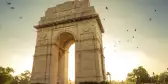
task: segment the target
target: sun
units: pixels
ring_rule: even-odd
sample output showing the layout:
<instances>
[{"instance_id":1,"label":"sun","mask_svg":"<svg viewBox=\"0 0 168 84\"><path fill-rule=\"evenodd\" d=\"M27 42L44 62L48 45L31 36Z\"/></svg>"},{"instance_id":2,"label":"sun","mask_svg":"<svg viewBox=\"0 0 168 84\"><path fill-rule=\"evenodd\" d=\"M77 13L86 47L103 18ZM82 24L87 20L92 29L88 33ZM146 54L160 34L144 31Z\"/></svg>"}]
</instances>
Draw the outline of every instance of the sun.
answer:
<instances>
[{"instance_id":1,"label":"sun","mask_svg":"<svg viewBox=\"0 0 168 84\"><path fill-rule=\"evenodd\" d=\"M106 67L106 71L110 72L111 74L112 81L113 80L117 80L121 81L126 79L128 73L130 72L135 68L140 65L140 61L139 57L140 59L140 54L136 52L124 51L117 51L119 52L111 53L111 55L107 55L106 56L105 61ZM105 54L107 54L107 53L106 51ZM109 54L109 51L108 53Z\"/></svg>"}]
</instances>

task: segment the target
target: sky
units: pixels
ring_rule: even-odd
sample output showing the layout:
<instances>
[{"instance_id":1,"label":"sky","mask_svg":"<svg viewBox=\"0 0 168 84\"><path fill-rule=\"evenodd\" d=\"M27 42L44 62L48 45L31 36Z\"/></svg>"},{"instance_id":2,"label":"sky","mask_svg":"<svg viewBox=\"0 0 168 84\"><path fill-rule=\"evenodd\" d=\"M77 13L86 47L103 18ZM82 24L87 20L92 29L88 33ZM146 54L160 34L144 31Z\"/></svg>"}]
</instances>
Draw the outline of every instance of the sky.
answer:
<instances>
[{"instance_id":1,"label":"sky","mask_svg":"<svg viewBox=\"0 0 168 84\"><path fill-rule=\"evenodd\" d=\"M135 68L139 66L143 66L151 75L153 71L157 74L167 70L166 69L168 66L168 51L167 53L168 47L168 5L168 0L90 0L92 6L95 6L97 12L100 16L103 26L105 30L105 33L103 33L103 41L105 60L106 71L110 72L112 76L112 80L124 80L126 77L128 72L130 72ZM16 75L26 70L30 70L31 72L36 40L36 30L32 27L37 24L40 19L44 14L47 8L55 6L69 0L5 0L0 0L0 66L8 67L7 66L14 68ZM69 72L70 70L69 76L71 80L74 80L74 46L76 45L72 45L70 49L69 60L69 67L70 65ZM11 6L7 5L6 2L12 2ZM109 8L106 11L106 5ZM10 9L10 7L15 7L14 9ZM136 29L138 31L133 31Z\"/></svg>"}]
</instances>

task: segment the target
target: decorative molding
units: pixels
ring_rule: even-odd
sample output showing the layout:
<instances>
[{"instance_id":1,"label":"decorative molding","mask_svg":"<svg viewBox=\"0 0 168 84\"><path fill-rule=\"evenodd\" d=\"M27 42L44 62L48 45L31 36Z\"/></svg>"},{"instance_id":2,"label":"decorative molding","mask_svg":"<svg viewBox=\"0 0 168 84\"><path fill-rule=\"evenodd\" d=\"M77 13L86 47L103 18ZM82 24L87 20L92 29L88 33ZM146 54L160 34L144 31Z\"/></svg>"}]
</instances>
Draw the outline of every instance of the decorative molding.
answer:
<instances>
[{"instance_id":1,"label":"decorative molding","mask_svg":"<svg viewBox=\"0 0 168 84\"><path fill-rule=\"evenodd\" d=\"M38 55L34 55L34 59L36 57L42 57L40 56L47 57L52 56L51 52L50 54L44 54Z\"/></svg>"},{"instance_id":2,"label":"decorative molding","mask_svg":"<svg viewBox=\"0 0 168 84\"><path fill-rule=\"evenodd\" d=\"M98 14L91 14L93 15L89 15L81 17L75 17L73 18L60 21L52 22L44 24L33 26L37 29L39 29L48 27L55 26L61 24L70 23L80 21L94 18L97 19L98 22L101 30L103 34L104 32L104 30L102 25Z\"/></svg>"},{"instance_id":3,"label":"decorative molding","mask_svg":"<svg viewBox=\"0 0 168 84\"><path fill-rule=\"evenodd\" d=\"M84 32L89 32L91 28L84 28L84 30L83 28Z\"/></svg>"},{"instance_id":4,"label":"decorative molding","mask_svg":"<svg viewBox=\"0 0 168 84\"><path fill-rule=\"evenodd\" d=\"M94 48L92 49L88 49L78 50L75 52L88 52L91 51L89 52L96 51L101 51L101 49L99 48Z\"/></svg>"}]
</instances>

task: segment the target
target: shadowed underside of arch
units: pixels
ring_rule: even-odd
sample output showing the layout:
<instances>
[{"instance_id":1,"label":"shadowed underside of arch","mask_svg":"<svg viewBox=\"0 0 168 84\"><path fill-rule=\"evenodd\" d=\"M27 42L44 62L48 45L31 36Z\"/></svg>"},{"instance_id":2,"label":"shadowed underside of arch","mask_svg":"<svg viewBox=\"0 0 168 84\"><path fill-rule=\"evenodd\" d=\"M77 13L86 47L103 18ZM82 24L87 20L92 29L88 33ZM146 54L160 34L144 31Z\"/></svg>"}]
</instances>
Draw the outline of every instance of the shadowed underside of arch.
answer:
<instances>
[{"instance_id":1,"label":"shadowed underside of arch","mask_svg":"<svg viewBox=\"0 0 168 84\"><path fill-rule=\"evenodd\" d=\"M75 41L75 39L73 35L68 32L64 32L60 34L58 38L59 44L60 42L60 47L64 49L69 49L69 48Z\"/></svg>"}]
</instances>

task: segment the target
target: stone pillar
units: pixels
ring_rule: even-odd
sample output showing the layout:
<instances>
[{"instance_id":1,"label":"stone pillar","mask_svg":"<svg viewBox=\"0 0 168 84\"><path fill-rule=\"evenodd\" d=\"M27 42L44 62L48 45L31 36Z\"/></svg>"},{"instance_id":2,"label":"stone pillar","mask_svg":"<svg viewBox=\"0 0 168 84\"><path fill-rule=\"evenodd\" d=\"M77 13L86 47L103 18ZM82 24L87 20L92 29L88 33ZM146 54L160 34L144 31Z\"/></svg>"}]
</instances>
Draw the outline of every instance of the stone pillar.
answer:
<instances>
[{"instance_id":1,"label":"stone pillar","mask_svg":"<svg viewBox=\"0 0 168 84\"><path fill-rule=\"evenodd\" d=\"M50 66L49 64L50 68L50 74L49 72L50 76L50 80L49 83L46 84L57 84L58 80L58 75L59 61L59 57L58 59L59 55L59 47L54 44L54 46L53 44L51 51L52 49L52 55L50 61Z\"/></svg>"},{"instance_id":2,"label":"stone pillar","mask_svg":"<svg viewBox=\"0 0 168 84\"><path fill-rule=\"evenodd\" d=\"M87 39L81 39L78 43L77 41L76 48L76 64L75 62L76 68L76 84L78 84L80 82L86 82L84 81L90 82L94 81L96 82L100 82L104 80L102 72L101 52L97 47L96 43L97 41L94 37L94 32L93 35L88 37Z\"/></svg>"},{"instance_id":3,"label":"stone pillar","mask_svg":"<svg viewBox=\"0 0 168 84\"><path fill-rule=\"evenodd\" d=\"M63 81L64 79L64 84L68 84L68 55L69 53L67 49L64 54L64 77Z\"/></svg>"},{"instance_id":4,"label":"stone pillar","mask_svg":"<svg viewBox=\"0 0 168 84\"><path fill-rule=\"evenodd\" d=\"M68 59L68 55L67 51L64 51L60 50L59 54L60 52L58 63L59 61L58 66L59 66L58 69L58 73L59 83L62 84L67 84L68 80L68 61L67 63Z\"/></svg>"},{"instance_id":5,"label":"stone pillar","mask_svg":"<svg viewBox=\"0 0 168 84\"><path fill-rule=\"evenodd\" d=\"M49 77L50 79L49 75L50 71L49 70L50 59L52 55L50 51L51 47L51 44L48 42L51 40L47 39L42 39L44 40L37 40L37 44L36 45L34 58L33 65L31 80L31 83L44 83L42 84L50 82L49 81Z\"/></svg>"}]
</instances>

